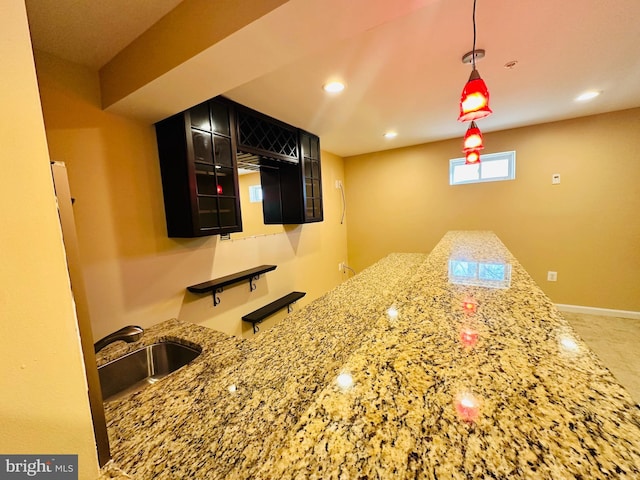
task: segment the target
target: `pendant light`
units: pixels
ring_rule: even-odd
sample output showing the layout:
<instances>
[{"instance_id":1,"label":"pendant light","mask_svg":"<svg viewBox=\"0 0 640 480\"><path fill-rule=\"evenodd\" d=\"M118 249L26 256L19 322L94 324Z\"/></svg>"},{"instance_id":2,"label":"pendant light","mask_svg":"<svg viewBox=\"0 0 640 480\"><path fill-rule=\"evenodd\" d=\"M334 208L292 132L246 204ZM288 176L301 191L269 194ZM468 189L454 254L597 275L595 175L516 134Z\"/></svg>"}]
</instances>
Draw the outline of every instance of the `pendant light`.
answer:
<instances>
[{"instance_id":1,"label":"pendant light","mask_svg":"<svg viewBox=\"0 0 640 480\"><path fill-rule=\"evenodd\" d=\"M471 150L467 152L465 152L465 164L468 165L480 163L480 151L478 150Z\"/></svg>"},{"instance_id":2,"label":"pendant light","mask_svg":"<svg viewBox=\"0 0 640 480\"><path fill-rule=\"evenodd\" d=\"M484 148L482 134L480 130L476 125L475 121L472 121L464 137L463 146L463 150L465 153L472 150L479 150Z\"/></svg>"},{"instance_id":3,"label":"pendant light","mask_svg":"<svg viewBox=\"0 0 640 480\"><path fill-rule=\"evenodd\" d=\"M468 81L463 89L460 101L460 114L458 120L462 122L471 121L486 117L493 112L489 107L489 92L485 83L476 68L475 61L477 56L484 56L484 51L476 51L476 25L475 20L476 0L474 0L473 7L473 50L463 56L463 62L467 63L470 56L470 62L472 65L472 71Z\"/></svg>"}]
</instances>

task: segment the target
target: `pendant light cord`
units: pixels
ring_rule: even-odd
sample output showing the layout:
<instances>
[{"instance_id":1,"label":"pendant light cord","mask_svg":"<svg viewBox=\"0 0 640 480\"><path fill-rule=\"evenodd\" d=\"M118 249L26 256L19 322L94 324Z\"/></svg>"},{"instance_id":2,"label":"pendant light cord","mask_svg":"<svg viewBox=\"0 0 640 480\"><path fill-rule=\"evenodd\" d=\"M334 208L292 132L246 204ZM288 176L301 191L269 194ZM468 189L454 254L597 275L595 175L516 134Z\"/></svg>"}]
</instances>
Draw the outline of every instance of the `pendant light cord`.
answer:
<instances>
[{"instance_id":1,"label":"pendant light cord","mask_svg":"<svg viewBox=\"0 0 640 480\"><path fill-rule=\"evenodd\" d=\"M472 65L474 71L476 69L475 65L476 53L475 55L476 47L476 23L475 19L476 7L476 0L474 0L473 5L473 13L472 17L473 29L473 39L472 60Z\"/></svg>"}]
</instances>

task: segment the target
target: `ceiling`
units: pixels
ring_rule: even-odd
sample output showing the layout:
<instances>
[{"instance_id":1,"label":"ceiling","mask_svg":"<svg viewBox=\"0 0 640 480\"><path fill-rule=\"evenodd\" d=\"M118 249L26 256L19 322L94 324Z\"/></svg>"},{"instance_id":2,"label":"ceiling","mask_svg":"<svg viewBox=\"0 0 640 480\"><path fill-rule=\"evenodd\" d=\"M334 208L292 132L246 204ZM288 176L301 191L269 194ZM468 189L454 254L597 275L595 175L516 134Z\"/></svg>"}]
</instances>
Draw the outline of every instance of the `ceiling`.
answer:
<instances>
[{"instance_id":1,"label":"ceiling","mask_svg":"<svg viewBox=\"0 0 640 480\"><path fill-rule=\"evenodd\" d=\"M247 106L319 135L323 149L342 156L347 156L463 136L466 126L457 122L459 96L472 68L460 62L462 55L473 48L472 0L389 0L372 2L351 0L290 0L279 9L294 8L307 30L317 29L315 45L284 60L274 61L272 65L227 85L221 93ZM486 56L476 66L490 89L493 115L477 122L484 133L640 106L640 1L478 0L476 14L477 48L486 49ZM26 0L34 48L97 70L178 4L181 0ZM329 79L341 79L348 87L340 94L328 95L320 88ZM274 19L270 28L274 38L292 25L279 22L278 10L265 15ZM368 24L361 19L372 14L368 6L387 6L377 22ZM134 115L149 121L159 121L158 113L145 112L149 107L141 104ZM587 90L597 90L603 93L589 102L576 102L574 97ZM189 90L189 75L171 83L171 88ZM317 9L326 5L336 8L318 19ZM387 140L382 134L389 130L397 131L397 138ZM243 56L246 45L239 41L235 55ZM517 62L513 68L505 68L506 63Z\"/></svg>"}]
</instances>

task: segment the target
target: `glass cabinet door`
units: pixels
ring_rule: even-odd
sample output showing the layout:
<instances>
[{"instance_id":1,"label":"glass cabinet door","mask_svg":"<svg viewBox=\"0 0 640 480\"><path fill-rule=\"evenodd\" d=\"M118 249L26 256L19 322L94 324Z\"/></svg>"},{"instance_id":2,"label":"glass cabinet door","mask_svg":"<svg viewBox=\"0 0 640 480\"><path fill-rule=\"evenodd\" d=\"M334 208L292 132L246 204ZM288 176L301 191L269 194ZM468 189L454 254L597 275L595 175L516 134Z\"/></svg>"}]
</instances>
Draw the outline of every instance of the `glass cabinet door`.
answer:
<instances>
[{"instance_id":1,"label":"glass cabinet door","mask_svg":"<svg viewBox=\"0 0 640 480\"><path fill-rule=\"evenodd\" d=\"M320 167L320 159L319 140L316 136L303 132L300 139L302 154L302 168L304 195L304 210L306 221L318 221L323 219Z\"/></svg>"},{"instance_id":2,"label":"glass cabinet door","mask_svg":"<svg viewBox=\"0 0 640 480\"><path fill-rule=\"evenodd\" d=\"M193 148L193 168L195 179L197 207L197 227L202 232L219 230L240 231L241 227L235 158L233 150L230 123L230 107L219 100L212 100L189 109L192 144Z\"/></svg>"}]
</instances>

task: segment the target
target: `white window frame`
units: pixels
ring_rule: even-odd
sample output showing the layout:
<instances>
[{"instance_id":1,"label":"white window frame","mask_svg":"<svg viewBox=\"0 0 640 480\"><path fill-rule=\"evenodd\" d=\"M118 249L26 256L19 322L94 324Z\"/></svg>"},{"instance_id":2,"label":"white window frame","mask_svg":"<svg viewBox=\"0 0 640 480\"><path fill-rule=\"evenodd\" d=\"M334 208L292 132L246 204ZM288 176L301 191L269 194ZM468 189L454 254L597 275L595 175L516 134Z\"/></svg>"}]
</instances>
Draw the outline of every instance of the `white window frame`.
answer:
<instances>
[{"instance_id":1,"label":"white window frame","mask_svg":"<svg viewBox=\"0 0 640 480\"><path fill-rule=\"evenodd\" d=\"M261 184L257 184L259 185L252 185L248 187L250 203L258 203L263 201L263 193Z\"/></svg>"},{"instance_id":2,"label":"white window frame","mask_svg":"<svg viewBox=\"0 0 640 480\"><path fill-rule=\"evenodd\" d=\"M450 178L450 185L459 185L475 183L480 183L497 181L514 180L516 172L516 151L508 151L499 153L485 154L481 154L481 159L479 163L473 165L465 166L465 157L460 158L451 159L449 172ZM508 171L506 175L497 177L482 178L483 166L495 161L504 161L506 159L508 163ZM468 168L477 167L477 178L459 181L454 181L454 173L456 168L462 167Z\"/></svg>"}]
</instances>

